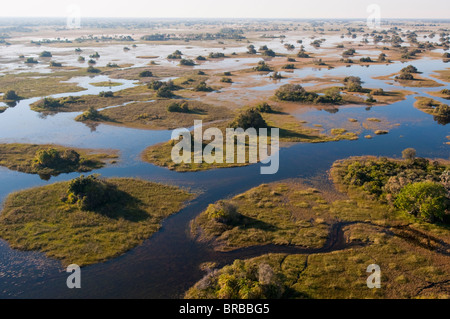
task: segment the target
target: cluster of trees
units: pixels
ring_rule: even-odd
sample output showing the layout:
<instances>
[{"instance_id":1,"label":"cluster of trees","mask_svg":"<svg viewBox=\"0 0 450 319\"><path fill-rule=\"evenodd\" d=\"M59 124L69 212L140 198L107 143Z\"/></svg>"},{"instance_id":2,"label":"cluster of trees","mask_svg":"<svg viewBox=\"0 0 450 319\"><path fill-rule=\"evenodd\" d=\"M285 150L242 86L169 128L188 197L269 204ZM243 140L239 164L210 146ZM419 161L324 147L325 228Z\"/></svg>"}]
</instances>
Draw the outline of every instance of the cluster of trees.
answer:
<instances>
[{"instance_id":1,"label":"cluster of trees","mask_svg":"<svg viewBox=\"0 0 450 319\"><path fill-rule=\"evenodd\" d=\"M343 82L345 86L345 89L350 92L361 92L363 91L362 84L363 83L360 77L353 76L349 76L344 78Z\"/></svg>"},{"instance_id":2,"label":"cluster of trees","mask_svg":"<svg viewBox=\"0 0 450 319\"><path fill-rule=\"evenodd\" d=\"M153 75L154 74L150 71L148 70L144 70L146 71L143 71L139 73L139 77L152 77Z\"/></svg>"},{"instance_id":3,"label":"cluster of trees","mask_svg":"<svg viewBox=\"0 0 450 319\"><path fill-rule=\"evenodd\" d=\"M93 53L95 54L89 55L90 58L95 59L93 58L97 59L101 57L100 56L98 52Z\"/></svg>"},{"instance_id":4,"label":"cluster of trees","mask_svg":"<svg viewBox=\"0 0 450 319\"><path fill-rule=\"evenodd\" d=\"M42 58L47 57L52 57L52 53L48 51L44 51L40 53L39 57L44 57Z\"/></svg>"},{"instance_id":5,"label":"cluster of trees","mask_svg":"<svg viewBox=\"0 0 450 319\"><path fill-rule=\"evenodd\" d=\"M310 55L306 53L306 52L303 45L300 48L299 53L298 51L297 57L302 58L310 58Z\"/></svg>"},{"instance_id":6,"label":"cluster of trees","mask_svg":"<svg viewBox=\"0 0 450 319\"><path fill-rule=\"evenodd\" d=\"M411 65L408 66L402 69L401 68L400 75L399 75L394 78L397 80L413 80L415 79L413 75L414 73L418 73L418 72L417 68Z\"/></svg>"},{"instance_id":7,"label":"cluster of trees","mask_svg":"<svg viewBox=\"0 0 450 319\"><path fill-rule=\"evenodd\" d=\"M67 189L65 198L62 199L66 204L77 205L81 210L88 211L97 211L107 205L117 201L119 196L116 187L99 178L99 175L91 175L86 177L83 175L70 181Z\"/></svg>"},{"instance_id":8,"label":"cluster of trees","mask_svg":"<svg viewBox=\"0 0 450 319\"><path fill-rule=\"evenodd\" d=\"M338 88L331 88L325 91L325 95L318 95L317 93L311 92L306 91L301 85L297 84L287 84L282 86L276 91L275 96L278 99L282 101L302 102L311 103L332 103L336 104L342 102L342 97Z\"/></svg>"},{"instance_id":9,"label":"cluster of trees","mask_svg":"<svg viewBox=\"0 0 450 319\"><path fill-rule=\"evenodd\" d=\"M258 129L263 128L267 128L268 126L261 114L260 111L255 108L251 108L246 110L238 115L236 117L231 124L232 129L233 128L241 128L245 130L249 128L254 128L258 130Z\"/></svg>"},{"instance_id":10,"label":"cluster of trees","mask_svg":"<svg viewBox=\"0 0 450 319\"><path fill-rule=\"evenodd\" d=\"M101 73L101 70L92 66L90 66L87 68L87 72L89 73L93 73L98 74L96 73Z\"/></svg>"},{"instance_id":11,"label":"cluster of trees","mask_svg":"<svg viewBox=\"0 0 450 319\"><path fill-rule=\"evenodd\" d=\"M82 160L80 154L74 150L66 150L60 151L54 148L50 148L48 149L42 149L37 151L34 159L33 160L33 167L40 169L45 168L55 169L62 168L77 168Z\"/></svg>"},{"instance_id":12,"label":"cluster of trees","mask_svg":"<svg viewBox=\"0 0 450 319\"><path fill-rule=\"evenodd\" d=\"M282 65L282 69L295 69L295 65L291 63L289 64L285 64L283 67Z\"/></svg>"},{"instance_id":13,"label":"cluster of trees","mask_svg":"<svg viewBox=\"0 0 450 319\"><path fill-rule=\"evenodd\" d=\"M99 97L104 97L108 98L110 97L114 97L114 93L111 91L103 91L99 93Z\"/></svg>"},{"instance_id":14,"label":"cluster of trees","mask_svg":"<svg viewBox=\"0 0 450 319\"><path fill-rule=\"evenodd\" d=\"M188 102L184 101L180 101L182 102L174 102L169 105L167 109L169 113L170 112L187 113L191 112L191 110L189 108Z\"/></svg>"},{"instance_id":15,"label":"cluster of trees","mask_svg":"<svg viewBox=\"0 0 450 319\"><path fill-rule=\"evenodd\" d=\"M17 101L21 99L21 97L17 95L17 93L13 90L8 90L3 96L3 100L6 101Z\"/></svg>"},{"instance_id":16,"label":"cluster of trees","mask_svg":"<svg viewBox=\"0 0 450 319\"><path fill-rule=\"evenodd\" d=\"M180 65L187 66L194 66L195 64L195 62L193 60L189 59L181 59L180 61Z\"/></svg>"},{"instance_id":17,"label":"cluster of trees","mask_svg":"<svg viewBox=\"0 0 450 319\"><path fill-rule=\"evenodd\" d=\"M225 56L225 54L220 52L213 52L209 53L208 57L211 58L224 58Z\"/></svg>"},{"instance_id":18,"label":"cluster of trees","mask_svg":"<svg viewBox=\"0 0 450 319\"><path fill-rule=\"evenodd\" d=\"M284 282L283 275L279 272L275 272L271 266L266 263L259 264L247 262L240 260L235 260L233 264L229 265L218 271L211 272L207 275L186 293L188 298L203 299L277 299L285 297L289 290Z\"/></svg>"},{"instance_id":19,"label":"cluster of trees","mask_svg":"<svg viewBox=\"0 0 450 319\"><path fill-rule=\"evenodd\" d=\"M82 122L85 121L98 121L106 118L102 115L100 113L98 110L91 106L88 110L82 113L81 115L77 116L75 120L78 121Z\"/></svg>"},{"instance_id":20,"label":"cluster of trees","mask_svg":"<svg viewBox=\"0 0 450 319\"><path fill-rule=\"evenodd\" d=\"M215 90L211 87L207 85L205 81L202 81L195 86L193 90L197 92L211 92Z\"/></svg>"},{"instance_id":21,"label":"cluster of trees","mask_svg":"<svg viewBox=\"0 0 450 319\"><path fill-rule=\"evenodd\" d=\"M250 54L256 54L257 52L254 45L250 44L252 45L250 45L246 48L248 49L247 53Z\"/></svg>"},{"instance_id":22,"label":"cluster of trees","mask_svg":"<svg viewBox=\"0 0 450 319\"><path fill-rule=\"evenodd\" d=\"M171 55L170 53L167 58L170 59L182 59L182 55L183 55L181 51L179 50L174 51Z\"/></svg>"},{"instance_id":23,"label":"cluster of trees","mask_svg":"<svg viewBox=\"0 0 450 319\"><path fill-rule=\"evenodd\" d=\"M227 77L222 77L220 81L224 83L231 83L233 82L231 78Z\"/></svg>"},{"instance_id":24,"label":"cluster of trees","mask_svg":"<svg viewBox=\"0 0 450 319\"><path fill-rule=\"evenodd\" d=\"M254 67L255 72L256 71L263 72L268 72L272 71L271 67L262 60L263 61L259 61L256 67Z\"/></svg>"},{"instance_id":25,"label":"cluster of trees","mask_svg":"<svg viewBox=\"0 0 450 319\"><path fill-rule=\"evenodd\" d=\"M242 40L246 38L243 35L243 30L237 29L228 28L224 28L216 33L202 33L180 34L161 34L159 33L148 35L141 37L141 40L148 41L159 41L180 40L188 42L191 41L199 41L220 40L218 39L224 40L228 39L235 40Z\"/></svg>"},{"instance_id":26,"label":"cluster of trees","mask_svg":"<svg viewBox=\"0 0 450 319\"><path fill-rule=\"evenodd\" d=\"M437 162L432 162L423 158L416 158L416 151L412 149L405 149L402 154L405 161L395 161L384 158L361 160L357 160L347 165L341 174L341 179L344 184L356 187L363 190L378 200L383 200L389 203L394 207L430 222L450 222L449 216L450 202L450 178L449 168Z\"/></svg>"},{"instance_id":27,"label":"cluster of trees","mask_svg":"<svg viewBox=\"0 0 450 319\"><path fill-rule=\"evenodd\" d=\"M172 98L174 95L173 91L179 88L171 81L172 80L166 82L158 81L154 81L150 82L147 86L151 89L156 91L156 93L157 97L162 98Z\"/></svg>"},{"instance_id":28,"label":"cluster of trees","mask_svg":"<svg viewBox=\"0 0 450 319\"><path fill-rule=\"evenodd\" d=\"M351 48L346 50L341 54L345 57L346 56L353 56L356 52L357 51L353 48Z\"/></svg>"},{"instance_id":29,"label":"cluster of trees","mask_svg":"<svg viewBox=\"0 0 450 319\"><path fill-rule=\"evenodd\" d=\"M25 61L26 64L35 64L39 63L37 60L32 57L28 57Z\"/></svg>"},{"instance_id":30,"label":"cluster of trees","mask_svg":"<svg viewBox=\"0 0 450 319\"><path fill-rule=\"evenodd\" d=\"M52 67L62 67L62 64L58 62L52 61L50 63L51 68Z\"/></svg>"},{"instance_id":31,"label":"cluster of trees","mask_svg":"<svg viewBox=\"0 0 450 319\"><path fill-rule=\"evenodd\" d=\"M263 113L272 113L274 112L272 108L267 102L262 102L264 103L257 104L255 108L258 112Z\"/></svg>"}]
</instances>

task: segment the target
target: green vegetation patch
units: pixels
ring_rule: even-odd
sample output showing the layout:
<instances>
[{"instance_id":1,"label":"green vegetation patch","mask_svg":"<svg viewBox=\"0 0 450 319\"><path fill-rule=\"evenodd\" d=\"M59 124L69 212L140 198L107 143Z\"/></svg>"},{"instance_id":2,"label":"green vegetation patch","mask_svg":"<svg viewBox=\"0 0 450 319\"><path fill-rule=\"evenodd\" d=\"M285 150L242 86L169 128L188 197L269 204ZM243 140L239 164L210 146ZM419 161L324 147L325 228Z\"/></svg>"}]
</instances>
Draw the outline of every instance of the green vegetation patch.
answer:
<instances>
[{"instance_id":1,"label":"green vegetation patch","mask_svg":"<svg viewBox=\"0 0 450 319\"><path fill-rule=\"evenodd\" d=\"M198 240L207 241L213 240L216 249L224 251L257 245L273 244L284 245L293 245L311 248L318 248L324 245L328 236L329 226L324 220L330 207L318 191L314 189L301 189L285 183L278 184L265 184L252 189L229 200L223 200L211 205L193 221L191 228L194 235L198 235ZM316 219L316 214L319 210L323 214L321 219Z\"/></svg>"},{"instance_id":2,"label":"green vegetation patch","mask_svg":"<svg viewBox=\"0 0 450 319\"><path fill-rule=\"evenodd\" d=\"M118 178L102 180L96 177L82 177L69 182L63 182L13 193L5 200L0 219L0 237L8 242L12 248L23 250L35 250L43 252L48 256L62 261L65 266L73 263L83 266L104 261L118 256L142 243L159 229L164 218L179 211L185 201L193 198L192 194L173 186L168 186L130 178ZM101 206L91 205L94 198L94 204L100 202Z\"/></svg>"},{"instance_id":3,"label":"green vegetation patch","mask_svg":"<svg viewBox=\"0 0 450 319\"><path fill-rule=\"evenodd\" d=\"M81 149L74 149L66 147L54 145L20 144L0 144L0 165L9 168L9 169L31 174L38 174L42 177L56 176L62 173L79 172L86 172L104 167L108 162L118 157L115 151L110 151L103 153L95 150Z\"/></svg>"}]
</instances>

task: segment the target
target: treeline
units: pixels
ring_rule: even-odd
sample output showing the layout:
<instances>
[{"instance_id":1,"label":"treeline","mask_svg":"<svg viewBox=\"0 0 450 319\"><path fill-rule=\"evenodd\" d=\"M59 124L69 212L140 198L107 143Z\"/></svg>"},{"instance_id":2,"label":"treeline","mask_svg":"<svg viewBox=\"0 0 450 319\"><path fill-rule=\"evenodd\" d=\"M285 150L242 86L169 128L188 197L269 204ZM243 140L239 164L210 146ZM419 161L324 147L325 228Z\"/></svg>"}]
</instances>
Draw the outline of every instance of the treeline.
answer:
<instances>
[{"instance_id":1,"label":"treeline","mask_svg":"<svg viewBox=\"0 0 450 319\"><path fill-rule=\"evenodd\" d=\"M149 35L145 35L141 37L141 40L146 41L167 41L172 40L193 41L216 40L228 40L226 39L234 40L238 40L247 39L243 35L243 30L227 29L223 29L217 33L205 33L183 34L165 34L157 33Z\"/></svg>"}]
</instances>

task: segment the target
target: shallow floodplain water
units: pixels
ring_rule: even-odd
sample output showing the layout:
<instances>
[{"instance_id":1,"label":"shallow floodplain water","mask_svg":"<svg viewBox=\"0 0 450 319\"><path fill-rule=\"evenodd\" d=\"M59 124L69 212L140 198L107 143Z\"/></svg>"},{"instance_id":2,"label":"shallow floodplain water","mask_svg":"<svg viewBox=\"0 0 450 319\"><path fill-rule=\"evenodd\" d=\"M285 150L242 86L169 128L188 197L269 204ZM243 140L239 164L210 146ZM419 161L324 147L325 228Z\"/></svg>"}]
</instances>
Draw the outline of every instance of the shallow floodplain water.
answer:
<instances>
[{"instance_id":1,"label":"shallow floodplain water","mask_svg":"<svg viewBox=\"0 0 450 319\"><path fill-rule=\"evenodd\" d=\"M390 129L391 133L368 140L362 137L367 132L363 131L359 140L316 144L296 144L280 150L280 169L276 175L259 175L260 164L243 167L191 173L177 173L141 161L140 154L146 147L170 139L171 131L140 130L100 124L94 129L73 120L80 113L61 113L44 117L28 108L37 98L20 101L14 108L10 108L0 115L0 143L52 143L75 147L113 149L120 150L120 159L117 164L95 171L107 177L134 177L181 186L200 193L198 197L180 212L164 221L162 229L140 246L119 257L104 263L82 268L82 289L69 290L66 285L67 274L58 261L47 258L42 253L11 250L5 242L0 240L0 297L73 298L81 297L144 298L176 298L204 275L198 266L204 261L218 261L221 265L233 262L233 258L246 258L272 251L270 247L263 251L250 249L231 254L215 252L203 244L195 243L189 236L189 222L212 202L238 194L260 184L296 177L307 178L324 175L335 160L358 155L374 155L398 157L403 149L410 147L416 148L419 156L449 159L449 145L445 145L445 137L450 134L448 126L438 125L431 116L413 108L414 94L405 100L387 106L371 107L342 107L336 114L312 109L296 116L312 124L321 122L335 124L350 118L363 118L374 117L401 124ZM370 77L395 73L406 65L397 63L390 65L340 67L333 70L299 69L285 75L293 78L354 75L362 77L365 87L393 90L398 88ZM0 168L0 201L10 193L22 189L75 178L79 173L63 174L45 182L36 175L31 175ZM110 80L106 76L75 78L71 80L79 84L86 91L54 95L58 97L73 95L96 94L105 89L88 84ZM422 59L412 63L426 76L435 71L449 67L441 61ZM445 87L435 88L405 88L427 97L426 91L437 91ZM110 89L115 91L134 86L133 81L113 79L124 84ZM225 59L227 68L243 68L242 62ZM265 87L254 87L249 90L274 90L288 80ZM166 46L167 54L179 48Z\"/></svg>"}]
</instances>

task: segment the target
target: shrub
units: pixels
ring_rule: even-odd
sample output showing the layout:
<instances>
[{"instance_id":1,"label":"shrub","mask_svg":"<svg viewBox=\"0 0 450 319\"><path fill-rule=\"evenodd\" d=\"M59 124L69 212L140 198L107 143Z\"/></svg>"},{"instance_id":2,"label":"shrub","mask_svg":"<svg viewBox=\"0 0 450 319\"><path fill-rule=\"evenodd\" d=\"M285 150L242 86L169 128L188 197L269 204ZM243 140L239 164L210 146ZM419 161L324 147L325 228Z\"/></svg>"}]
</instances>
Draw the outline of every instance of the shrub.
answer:
<instances>
[{"instance_id":1,"label":"shrub","mask_svg":"<svg viewBox=\"0 0 450 319\"><path fill-rule=\"evenodd\" d=\"M104 97L108 98L110 97L114 97L114 93L111 91L103 91L99 93L99 97Z\"/></svg>"},{"instance_id":2,"label":"shrub","mask_svg":"<svg viewBox=\"0 0 450 319\"><path fill-rule=\"evenodd\" d=\"M394 78L397 80L414 80L414 76L410 73L402 73Z\"/></svg>"},{"instance_id":3,"label":"shrub","mask_svg":"<svg viewBox=\"0 0 450 319\"><path fill-rule=\"evenodd\" d=\"M96 52L88 57L93 58L97 59L101 57L100 56L98 52Z\"/></svg>"},{"instance_id":4,"label":"shrub","mask_svg":"<svg viewBox=\"0 0 450 319\"><path fill-rule=\"evenodd\" d=\"M153 75L154 74L150 71L147 70L143 71L139 73L139 77L152 77Z\"/></svg>"},{"instance_id":5,"label":"shrub","mask_svg":"<svg viewBox=\"0 0 450 319\"><path fill-rule=\"evenodd\" d=\"M232 83L232 79L227 77L222 77L221 82L226 83Z\"/></svg>"},{"instance_id":6,"label":"shrub","mask_svg":"<svg viewBox=\"0 0 450 319\"><path fill-rule=\"evenodd\" d=\"M237 209L235 205L229 202L223 201L218 201L217 203L209 205L206 211L208 218L227 225L231 225L236 224L239 220L241 216L237 211Z\"/></svg>"},{"instance_id":7,"label":"shrub","mask_svg":"<svg viewBox=\"0 0 450 319\"><path fill-rule=\"evenodd\" d=\"M95 108L91 106L88 110L84 112L80 115L76 117L76 120L79 121L96 121L100 120L104 118Z\"/></svg>"},{"instance_id":8,"label":"shrub","mask_svg":"<svg viewBox=\"0 0 450 319\"><path fill-rule=\"evenodd\" d=\"M427 181L410 184L403 188L398 195L395 201L395 206L401 210L431 222L438 220L442 221L449 207L447 192L443 185L434 182Z\"/></svg>"},{"instance_id":9,"label":"shrub","mask_svg":"<svg viewBox=\"0 0 450 319\"><path fill-rule=\"evenodd\" d=\"M205 81L202 81L194 87L194 91L203 92L209 92L214 91L212 90L214 89L207 85Z\"/></svg>"},{"instance_id":10,"label":"shrub","mask_svg":"<svg viewBox=\"0 0 450 319\"><path fill-rule=\"evenodd\" d=\"M225 56L225 54L223 53L217 52L215 53L211 52L208 57L211 58L224 58Z\"/></svg>"},{"instance_id":11,"label":"shrub","mask_svg":"<svg viewBox=\"0 0 450 319\"><path fill-rule=\"evenodd\" d=\"M166 58L171 59L181 59L183 54L182 55L181 51L177 50L175 52L167 56L169 57Z\"/></svg>"},{"instance_id":12,"label":"shrub","mask_svg":"<svg viewBox=\"0 0 450 319\"><path fill-rule=\"evenodd\" d=\"M92 66L90 66L87 68L87 72L90 73L100 73L101 71L101 70Z\"/></svg>"},{"instance_id":13,"label":"shrub","mask_svg":"<svg viewBox=\"0 0 450 319\"><path fill-rule=\"evenodd\" d=\"M189 59L181 59L180 61L180 65L187 66L194 66L195 64L195 62L193 60Z\"/></svg>"},{"instance_id":14,"label":"shrub","mask_svg":"<svg viewBox=\"0 0 450 319\"><path fill-rule=\"evenodd\" d=\"M287 64L283 66L282 65L282 69L295 69L295 65L293 64Z\"/></svg>"},{"instance_id":15,"label":"shrub","mask_svg":"<svg viewBox=\"0 0 450 319\"><path fill-rule=\"evenodd\" d=\"M268 72L272 71L272 70L269 65L266 64L265 61L259 61L257 66L255 67L254 68L255 71L266 72Z\"/></svg>"},{"instance_id":16,"label":"shrub","mask_svg":"<svg viewBox=\"0 0 450 319\"><path fill-rule=\"evenodd\" d=\"M401 73L418 73L418 69L415 67L411 65L408 65L408 66L402 69L401 68Z\"/></svg>"},{"instance_id":17,"label":"shrub","mask_svg":"<svg viewBox=\"0 0 450 319\"><path fill-rule=\"evenodd\" d=\"M371 94L373 95L377 95L381 96L386 94L385 93L383 89L381 88L377 89L375 89L371 91Z\"/></svg>"},{"instance_id":18,"label":"shrub","mask_svg":"<svg viewBox=\"0 0 450 319\"><path fill-rule=\"evenodd\" d=\"M54 61L51 61L50 64L51 67L62 67L62 64Z\"/></svg>"},{"instance_id":19,"label":"shrub","mask_svg":"<svg viewBox=\"0 0 450 319\"><path fill-rule=\"evenodd\" d=\"M189 113L190 111L188 104L186 101L184 101L180 103L175 102L170 104L167 109L170 112L176 112L185 113Z\"/></svg>"},{"instance_id":20,"label":"shrub","mask_svg":"<svg viewBox=\"0 0 450 319\"><path fill-rule=\"evenodd\" d=\"M207 60L206 59L206 58L202 56L198 56L196 59L196 60L201 61Z\"/></svg>"},{"instance_id":21,"label":"shrub","mask_svg":"<svg viewBox=\"0 0 450 319\"><path fill-rule=\"evenodd\" d=\"M161 86L158 90L157 88L156 96L160 98L172 98L174 95L170 87L166 85L165 86Z\"/></svg>"},{"instance_id":22,"label":"shrub","mask_svg":"<svg viewBox=\"0 0 450 319\"><path fill-rule=\"evenodd\" d=\"M42 51L44 52L41 52L39 56L42 57L52 57L52 56L51 52L47 51Z\"/></svg>"},{"instance_id":23,"label":"shrub","mask_svg":"<svg viewBox=\"0 0 450 319\"><path fill-rule=\"evenodd\" d=\"M258 112L265 113L272 113L273 111L272 107L266 102L264 102L262 103L257 105L255 108Z\"/></svg>"},{"instance_id":24,"label":"shrub","mask_svg":"<svg viewBox=\"0 0 450 319\"><path fill-rule=\"evenodd\" d=\"M27 64L35 64L39 63L38 61L31 57L30 57L26 59L25 62Z\"/></svg>"},{"instance_id":25,"label":"shrub","mask_svg":"<svg viewBox=\"0 0 450 319\"><path fill-rule=\"evenodd\" d=\"M52 97L46 97L48 98L44 98L41 105L42 108L48 109L61 107L63 106L58 99L50 98Z\"/></svg>"},{"instance_id":26,"label":"shrub","mask_svg":"<svg viewBox=\"0 0 450 319\"><path fill-rule=\"evenodd\" d=\"M310 55L303 51L300 51L297 55L297 57L302 58L310 58Z\"/></svg>"},{"instance_id":27,"label":"shrub","mask_svg":"<svg viewBox=\"0 0 450 319\"><path fill-rule=\"evenodd\" d=\"M65 150L61 152L54 148L50 148L45 150L43 149L37 151L35 157L33 161L33 166L41 168L52 168L54 169L64 167L71 167L78 166L80 162L80 154L74 150Z\"/></svg>"},{"instance_id":28,"label":"shrub","mask_svg":"<svg viewBox=\"0 0 450 319\"><path fill-rule=\"evenodd\" d=\"M370 63L374 61L369 57L362 57L364 58L360 58L360 62L365 63Z\"/></svg>"},{"instance_id":29,"label":"shrub","mask_svg":"<svg viewBox=\"0 0 450 319\"><path fill-rule=\"evenodd\" d=\"M3 100L16 101L21 99L21 97L17 95L15 91L13 90L8 90L3 96Z\"/></svg>"},{"instance_id":30,"label":"shrub","mask_svg":"<svg viewBox=\"0 0 450 319\"><path fill-rule=\"evenodd\" d=\"M353 56L356 52L356 50L352 48L350 48L343 52L343 56Z\"/></svg>"}]
</instances>

